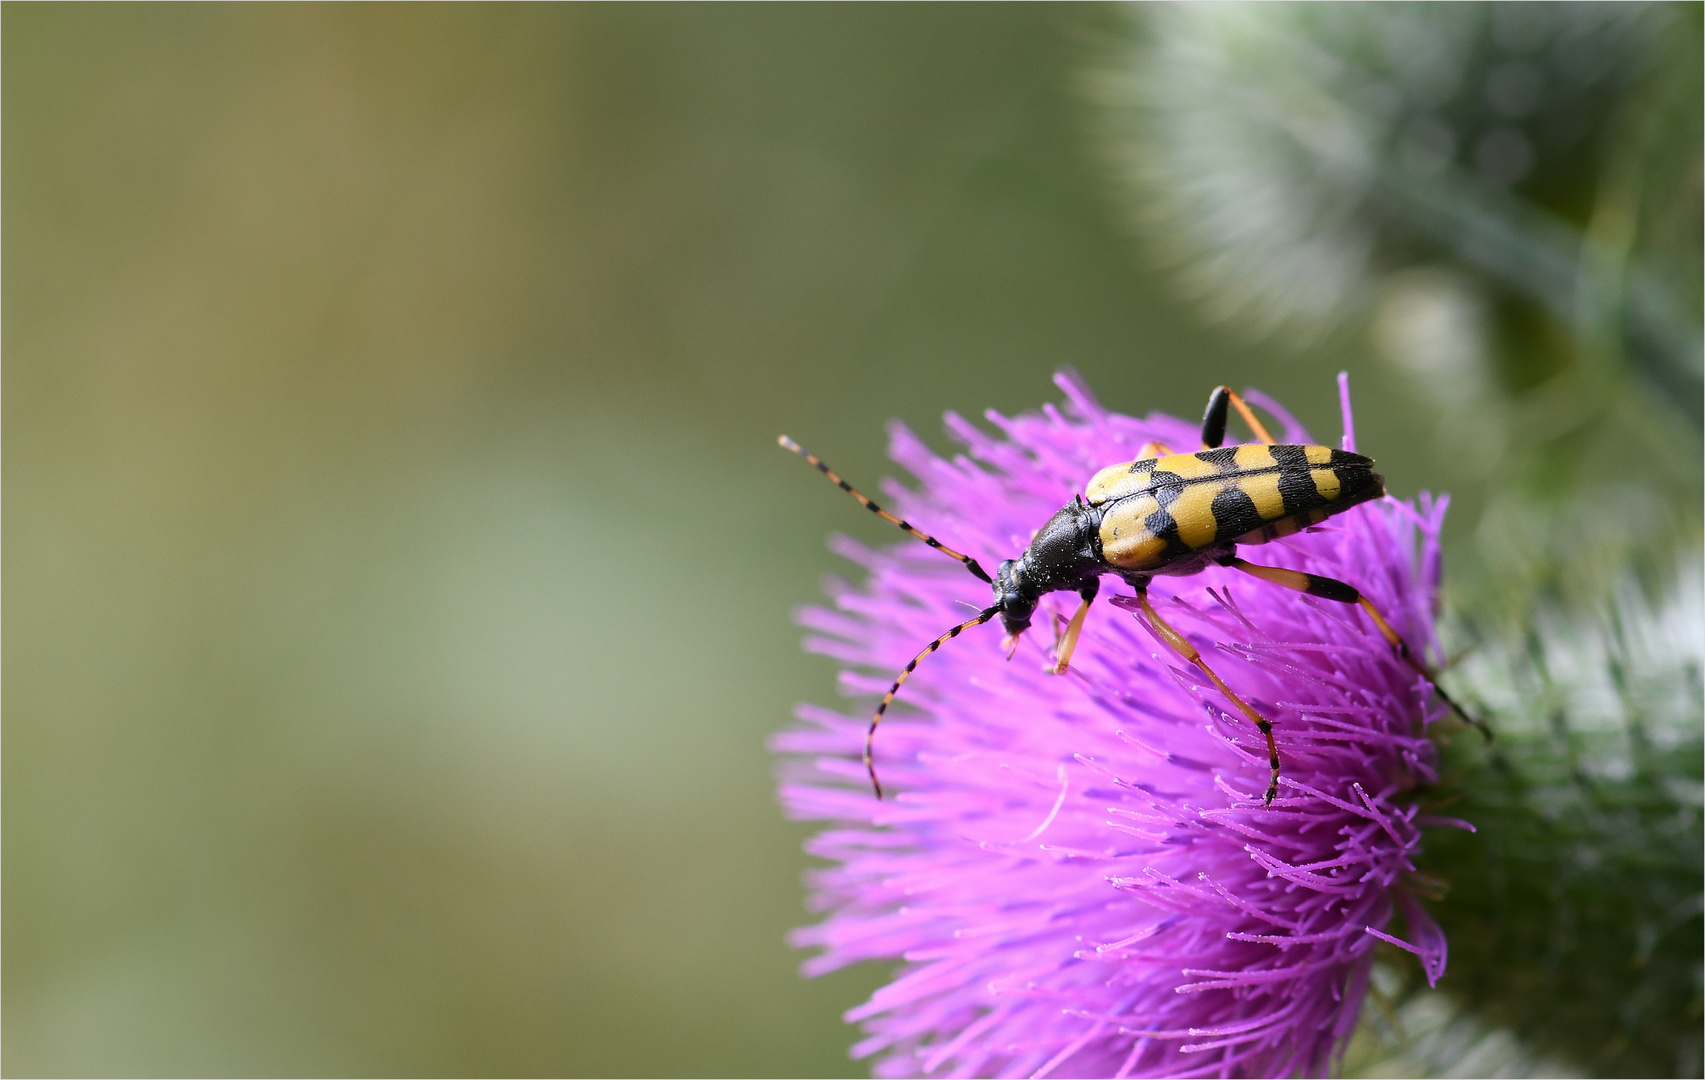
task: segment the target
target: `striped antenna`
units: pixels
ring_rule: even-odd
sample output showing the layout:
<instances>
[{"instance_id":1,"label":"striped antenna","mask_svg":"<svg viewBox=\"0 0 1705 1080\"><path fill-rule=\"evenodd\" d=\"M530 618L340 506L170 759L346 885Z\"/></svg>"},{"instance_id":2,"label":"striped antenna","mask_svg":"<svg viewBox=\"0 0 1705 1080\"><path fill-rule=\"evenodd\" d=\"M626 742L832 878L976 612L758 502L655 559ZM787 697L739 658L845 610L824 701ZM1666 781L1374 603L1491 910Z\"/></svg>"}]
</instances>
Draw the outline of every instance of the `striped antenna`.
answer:
<instances>
[{"instance_id":1,"label":"striped antenna","mask_svg":"<svg viewBox=\"0 0 1705 1080\"><path fill-rule=\"evenodd\" d=\"M878 725L901 687L922 659L939 649L943 644L968 629L986 623L1000 613L1001 609L998 604L983 610L975 617L952 628L933 641L916 655L895 679L879 706L869 724L864 753L864 761L877 799L881 801L883 794L874 766L873 753L873 741Z\"/></svg>"},{"instance_id":2,"label":"striped antenna","mask_svg":"<svg viewBox=\"0 0 1705 1080\"><path fill-rule=\"evenodd\" d=\"M842 489L851 495L862 505L883 519L905 531L935 549L959 561L978 579L992 585L992 579L975 559L947 547L934 538L924 533L905 521L884 510L876 503L859 492L834 472L822 461L783 434L778 440L780 446L801 456Z\"/></svg>"}]
</instances>

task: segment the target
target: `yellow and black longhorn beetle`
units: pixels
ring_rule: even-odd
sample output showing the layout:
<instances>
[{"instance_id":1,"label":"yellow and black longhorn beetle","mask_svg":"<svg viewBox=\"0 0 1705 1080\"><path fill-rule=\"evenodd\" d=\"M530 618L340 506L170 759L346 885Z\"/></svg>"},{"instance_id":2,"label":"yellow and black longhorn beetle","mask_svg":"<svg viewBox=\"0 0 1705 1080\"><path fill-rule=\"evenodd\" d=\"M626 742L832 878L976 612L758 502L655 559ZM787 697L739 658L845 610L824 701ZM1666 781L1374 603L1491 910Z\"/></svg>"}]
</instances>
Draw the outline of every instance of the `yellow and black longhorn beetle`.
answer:
<instances>
[{"instance_id":1,"label":"yellow and black longhorn beetle","mask_svg":"<svg viewBox=\"0 0 1705 1080\"><path fill-rule=\"evenodd\" d=\"M1235 554L1238 544L1261 544L1289 535L1386 493L1368 457L1324 446L1277 444L1241 397L1222 385L1213 391L1203 418L1200 451L1180 454L1153 442L1140 448L1138 460L1109 466L1094 474L1084 491L1039 529L1019 559L1002 561L993 580L975 559L951 549L875 504L784 434L778 443L803 457L872 512L958 561L994 590L994 603L931 642L896 677L869 724L863 758L878 800L883 796L873 761L873 737L884 714L917 664L947 641L1000 615L1012 649L1045 593L1070 590L1082 597L1056 648L1053 673L1065 673L1102 575L1116 574L1133 587L1145 622L1172 650L1199 669L1265 736L1271 771L1264 802L1269 805L1277 793L1280 763L1271 723L1222 681L1187 638L1166 623L1147 599L1148 584L1155 575L1194 575L1212 564L1233 568L1275 585L1341 603L1359 605L1400 657L1431 683L1447 704L1463 715L1375 606L1354 587L1332 578L1246 562ZM1235 408L1261 443L1223 448L1229 406Z\"/></svg>"}]
</instances>

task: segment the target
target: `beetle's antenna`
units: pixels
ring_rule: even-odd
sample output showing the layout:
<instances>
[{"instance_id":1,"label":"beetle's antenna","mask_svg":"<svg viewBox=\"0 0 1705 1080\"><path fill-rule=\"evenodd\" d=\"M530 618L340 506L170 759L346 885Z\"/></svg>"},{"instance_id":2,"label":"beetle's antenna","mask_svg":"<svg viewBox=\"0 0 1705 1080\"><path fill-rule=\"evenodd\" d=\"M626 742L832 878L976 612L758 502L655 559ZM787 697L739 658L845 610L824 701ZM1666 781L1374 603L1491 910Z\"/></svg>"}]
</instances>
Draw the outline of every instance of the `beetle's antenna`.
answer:
<instances>
[{"instance_id":1,"label":"beetle's antenna","mask_svg":"<svg viewBox=\"0 0 1705 1080\"><path fill-rule=\"evenodd\" d=\"M1494 737L1490 728L1483 720L1476 717L1470 713L1451 697L1436 680L1436 676L1431 673L1425 673L1439 697L1468 724L1479 731L1487 743L1491 743Z\"/></svg>"},{"instance_id":2,"label":"beetle's antenna","mask_svg":"<svg viewBox=\"0 0 1705 1080\"><path fill-rule=\"evenodd\" d=\"M873 740L878 726L897 693L921 660L967 629L986 623L1001 612L999 604L984 609L975 617L952 628L933 641L916 655L895 679L875 713L868 728L864 754L864 761L877 799L882 800L882 790L875 771L873 756Z\"/></svg>"},{"instance_id":3,"label":"beetle's antenna","mask_svg":"<svg viewBox=\"0 0 1705 1080\"><path fill-rule=\"evenodd\" d=\"M992 579L975 559L947 547L934 538L924 533L905 521L884 510L876 503L859 492L833 471L822 461L783 434L778 440L779 445L801 456L842 489L875 514L924 542L928 545L961 562L975 576L984 582L993 585Z\"/></svg>"}]
</instances>

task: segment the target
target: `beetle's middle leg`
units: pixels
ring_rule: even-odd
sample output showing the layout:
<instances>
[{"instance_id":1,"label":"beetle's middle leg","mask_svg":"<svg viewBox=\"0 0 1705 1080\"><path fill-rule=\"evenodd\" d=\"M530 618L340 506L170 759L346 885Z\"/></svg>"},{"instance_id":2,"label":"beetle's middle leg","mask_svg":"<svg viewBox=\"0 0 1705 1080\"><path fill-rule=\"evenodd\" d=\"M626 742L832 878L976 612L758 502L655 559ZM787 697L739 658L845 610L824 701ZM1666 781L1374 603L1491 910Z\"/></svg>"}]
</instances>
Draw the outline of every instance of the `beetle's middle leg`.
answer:
<instances>
[{"instance_id":1,"label":"beetle's middle leg","mask_svg":"<svg viewBox=\"0 0 1705 1080\"><path fill-rule=\"evenodd\" d=\"M1280 762L1271 723L1227 686L1202 658L1198 650L1180 633L1163 621L1148 599L1146 586L1136 586L1136 593L1142 612L1150 626L1172 650L1201 670L1221 693L1231 702L1258 728L1265 738L1270 762L1270 781L1264 799L1264 804L1270 804L1277 794L1280 771Z\"/></svg>"},{"instance_id":2,"label":"beetle's middle leg","mask_svg":"<svg viewBox=\"0 0 1705 1080\"><path fill-rule=\"evenodd\" d=\"M1067 671L1070 659L1074 652L1090 606L1098 593L1099 579L1093 579L1080 590L1080 604L1069 623L1057 647L1055 663L1050 670L1055 674L1062 674Z\"/></svg>"},{"instance_id":3,"label":"beetle's middle leg","mask_svg":"<svg viewBox=\"0 0 1705 1080\"><path fill-rule=\"evenodd\" d=\"M1420 662L1375 605L1352 586L1339 580L1303 572L1253 564L1234 556L1223 560L1222 564L1238 570L1272 584L1303 593L1346 604L1357 604L1367 613L1381 634L1401 658L1414 670L1428 680L1444 702L1467 722L1478 729L1488 741L1492 738L1491 731L1484 722L1472 716L1452 699L1439 683L1436 674Z\"/></svg>"}]
</instances>

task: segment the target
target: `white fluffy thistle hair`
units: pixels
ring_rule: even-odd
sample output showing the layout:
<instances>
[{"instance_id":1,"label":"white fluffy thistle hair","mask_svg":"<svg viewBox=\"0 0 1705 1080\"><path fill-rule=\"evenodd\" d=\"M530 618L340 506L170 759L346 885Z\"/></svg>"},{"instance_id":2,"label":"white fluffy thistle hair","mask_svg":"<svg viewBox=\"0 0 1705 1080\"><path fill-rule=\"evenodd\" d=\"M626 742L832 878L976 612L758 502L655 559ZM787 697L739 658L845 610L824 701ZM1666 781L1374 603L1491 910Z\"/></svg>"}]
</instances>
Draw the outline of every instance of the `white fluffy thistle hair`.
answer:
<instances>
[{"instance_id":1,"label":"white fluffy thistle hair","mask_svg":"<svg viewBox=\"0 0 1705 1080\"><path fill-rule=\"evenodd\" d=\"M1673 57L1681 13L1669 6L1630 4L1235 4L1139 6L1132 42L1109 53L1087 81L1100 113L1100 148L1128 197L1128 216L1150 250L1175 268L1179 285L1209 316L1251 333L1307 343L1389 300L1383 342L1402 364L1472 366L1485 347L1445 350L1404 322L1405 313L1444 314L1471 333L1488 333L1483 293L1514 295L1582 337L1603 338L1645 379L1671 391L1698 391L1699 329L1668 269L1666 239L1641 235L1660 204L1682 195L1688 160L1670 161L1661 123L1674 121L1688 81Z\"/></svg>"},{"instance_id":2,"label":"white fluffy thistle hair","mask_svg":"<svg viewBox=\"0 0 1705 1080\"><path fill-rule=\"evenodd\" d=\"M1222 4L1140 8L1145 40L1102 71L1097 96L1111 114L1106 148L1131 185L1137 222L1186 267L1192 284L1214 295L1215 310L1266 325L1310 324L1341 315L1370 271L1380 269L1380 245L1424 224L1383 189L1403 174L1508 191L1545 166L1556 167L1603 135L1617 102L1647 61L1671 16L1667 9L1633 5L1344 5Z\"/></svg>"}]
</instances>

